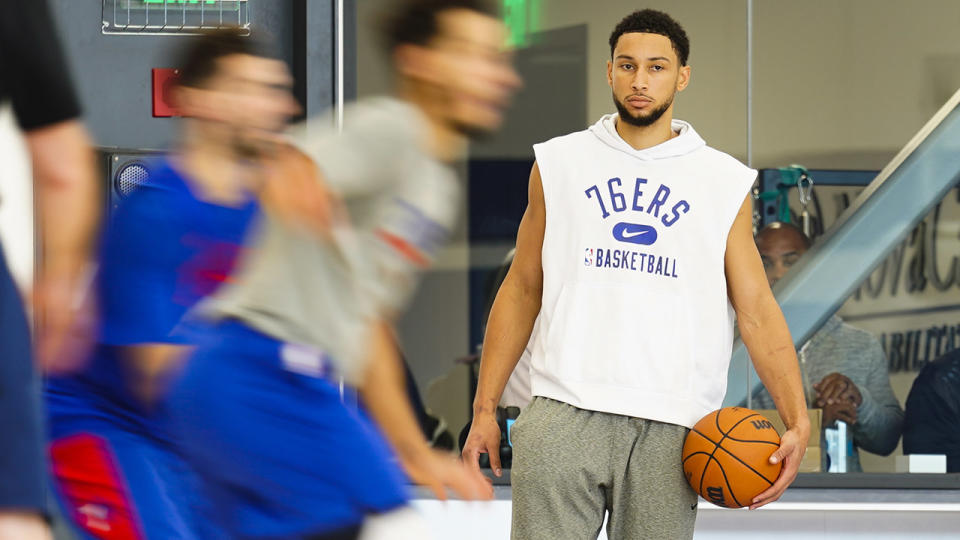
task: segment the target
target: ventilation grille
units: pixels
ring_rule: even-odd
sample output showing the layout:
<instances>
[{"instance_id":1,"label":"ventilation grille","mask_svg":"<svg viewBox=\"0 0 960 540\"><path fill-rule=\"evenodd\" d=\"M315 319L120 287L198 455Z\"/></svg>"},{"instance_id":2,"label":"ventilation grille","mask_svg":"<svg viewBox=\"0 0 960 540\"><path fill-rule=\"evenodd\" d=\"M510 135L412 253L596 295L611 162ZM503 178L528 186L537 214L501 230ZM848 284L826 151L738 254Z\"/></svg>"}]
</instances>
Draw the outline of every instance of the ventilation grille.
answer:
<instances>
[{"instance_id":1,"label":"ventilation grille","mask_svg":"<svg viewBox=\"0 0 960 540\"><path fill-rule=\"evenodd\" d=\"M167 34L188 34L230 27L239 27L250 33L250 14L247 0L102 0L102 30L104 34L140 34L144 35Z\"/></svg>"}]
</instances>

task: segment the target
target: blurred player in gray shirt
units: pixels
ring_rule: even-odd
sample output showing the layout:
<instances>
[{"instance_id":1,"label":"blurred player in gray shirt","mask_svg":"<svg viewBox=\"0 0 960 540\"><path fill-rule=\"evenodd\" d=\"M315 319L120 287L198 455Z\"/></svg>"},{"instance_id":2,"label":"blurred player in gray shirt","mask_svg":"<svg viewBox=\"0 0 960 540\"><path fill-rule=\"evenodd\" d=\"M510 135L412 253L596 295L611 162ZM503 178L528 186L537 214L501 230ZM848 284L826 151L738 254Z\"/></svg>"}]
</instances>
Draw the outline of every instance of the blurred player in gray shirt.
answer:
<instances>
[{"instance_id":1,"label":"blurred player in gray shirt","mask_svg":"<svg viewBox=\"0 0 960 540\"><path fill-rule=\"evenodd\" d=\"M494 12L481 0L404 0L385 21L384 32L396 74L396 97L371 99L348 108L342 134L322 122L304 127L293 148L280 153L275 178L264 186L265 214L258 237L232 280L201 312L216 322L171 393L170 403L175 431L211 502L207 518L228 538L356 538L368 515L386 516L390 538L423 538L422 534L396 525L408 513L405 480L391 457L395 455L407 476L443 497L448 487L466 499L493 495L488 482L449 456L432 451L420 432L405 393L403 371L392 337L391 321L405 307L421 271L429 266L454 225L460 195L452 164L464 156L469 135L497 129L507 100L519 81L504 50L506 31ZM341 378L356 386L378 429L361 412L342 405L337 381ZM325 188L343 203L326 206Z\"/></svg>"}]
</instances>

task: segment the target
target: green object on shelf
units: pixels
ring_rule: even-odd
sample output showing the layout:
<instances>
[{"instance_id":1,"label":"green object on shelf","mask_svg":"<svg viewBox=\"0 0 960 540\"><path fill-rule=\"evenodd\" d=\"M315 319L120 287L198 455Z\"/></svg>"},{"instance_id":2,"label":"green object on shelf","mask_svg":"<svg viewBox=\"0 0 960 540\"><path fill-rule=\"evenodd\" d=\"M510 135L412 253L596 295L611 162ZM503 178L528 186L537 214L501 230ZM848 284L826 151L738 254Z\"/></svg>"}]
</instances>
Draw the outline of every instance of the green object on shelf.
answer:
<instances>
[{"instance_id":1,"label":"green object on shelf","mask_svg":"<svg viewBox=\"0 0 960 540\"><path fill-rule=\"evenodd\" d=\"M781 180L777 185L775 190L762 192L757 196L761 202L773 200L777 200L777 220L786 223L791 223L789 203L789 190L797 187L802 178L809 177L807 169L800 165L793 164L786 167L778 168Z\"/></svg>"}]
</instances>

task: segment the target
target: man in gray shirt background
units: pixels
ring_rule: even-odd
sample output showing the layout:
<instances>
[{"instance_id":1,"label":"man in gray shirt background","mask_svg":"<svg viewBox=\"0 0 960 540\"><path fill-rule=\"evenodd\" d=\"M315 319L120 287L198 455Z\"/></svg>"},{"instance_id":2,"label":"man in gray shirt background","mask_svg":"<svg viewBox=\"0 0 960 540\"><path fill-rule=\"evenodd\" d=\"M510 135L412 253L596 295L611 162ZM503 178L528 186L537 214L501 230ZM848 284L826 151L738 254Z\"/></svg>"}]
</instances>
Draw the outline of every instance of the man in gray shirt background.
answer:
<instances>
[{"instance_id":1,"label":"man in gray shirt background","mask_svg":"<svg viewBox=\"0 0 960 540\"><path fill-rule=\"evenodd\" d=\"M902 431L904 412L891 388L886 357L878 339L870 333L845 323L834 314L801 348L798 354L807 400L812 406L823 409L823 427L830 427L838 420L846 422L852 429L854 450L848 462L848 472L862 472L858 448L880 455L888 455L896 448ZM756 242L771 286L782 277L810 247L811 242L800 229L789 223L775 222L763 228L756 236ZM775 404L768 392L761 387L753 396L752 405L753 409L773 409Z\"/></svg>"}]
</instances>

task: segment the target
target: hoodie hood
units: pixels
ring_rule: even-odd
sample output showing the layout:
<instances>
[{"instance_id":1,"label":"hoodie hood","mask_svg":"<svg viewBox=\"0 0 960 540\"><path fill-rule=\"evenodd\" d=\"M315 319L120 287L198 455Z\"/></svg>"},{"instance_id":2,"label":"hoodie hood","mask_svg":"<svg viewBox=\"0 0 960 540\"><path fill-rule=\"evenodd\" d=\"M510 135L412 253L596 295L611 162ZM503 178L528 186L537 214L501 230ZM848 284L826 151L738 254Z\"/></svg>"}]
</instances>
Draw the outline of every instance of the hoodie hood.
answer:
<instances>
[{"instance_id":1,"label":"hoodie hood","mask_svg":"<svg viewBox=\"0 0 960 540\"><path fill-rule=\"evenodd\" d=\"M690 124L681 120L673 119L671 126L673 131L680 134L658 145L640 150L635 149L622 139L616 130L617 113L612 113L604 116L597 122L589 128L590 132L608 146L642 160L652 160L676 157L691 153L705 146L705 142L696 132Z\"/></svg>"}]
</instances>

